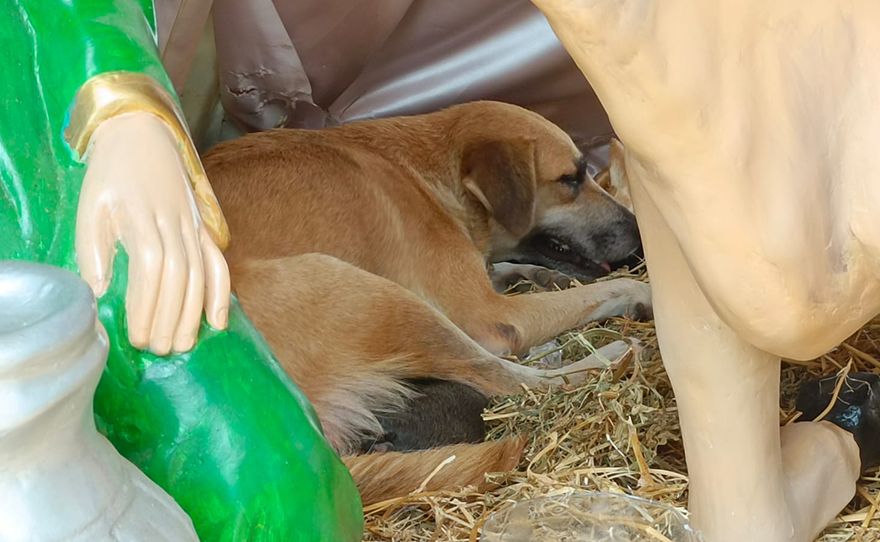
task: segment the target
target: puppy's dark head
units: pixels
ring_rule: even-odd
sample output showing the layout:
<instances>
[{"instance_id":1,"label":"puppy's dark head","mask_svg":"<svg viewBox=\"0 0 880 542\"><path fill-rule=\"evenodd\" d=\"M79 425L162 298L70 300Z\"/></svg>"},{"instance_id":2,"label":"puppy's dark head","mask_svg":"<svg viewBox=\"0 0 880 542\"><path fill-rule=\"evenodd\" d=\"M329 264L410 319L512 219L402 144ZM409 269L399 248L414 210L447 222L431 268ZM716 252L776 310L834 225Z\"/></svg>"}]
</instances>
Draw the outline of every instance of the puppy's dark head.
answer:
<instances>
[{"instance_id":1,"label":"puppy's dark head","mask_svg":"<svg viewBox=\"0 0 880 542\"><path fill-rule=\"evenodd\" d=\"M464 185L468 192L485 207L491 217L492 239L490 255L491 261L512 261L549 267L586 281L606 275L615 265L640 250L640 238L635 218L631 211L616 201L587 174L585 159L571 140L562 130L539 115L518 107L491 102L470 104L469 121L459 135L463 142L461 174Z\"/></svg>"}]
</instances>

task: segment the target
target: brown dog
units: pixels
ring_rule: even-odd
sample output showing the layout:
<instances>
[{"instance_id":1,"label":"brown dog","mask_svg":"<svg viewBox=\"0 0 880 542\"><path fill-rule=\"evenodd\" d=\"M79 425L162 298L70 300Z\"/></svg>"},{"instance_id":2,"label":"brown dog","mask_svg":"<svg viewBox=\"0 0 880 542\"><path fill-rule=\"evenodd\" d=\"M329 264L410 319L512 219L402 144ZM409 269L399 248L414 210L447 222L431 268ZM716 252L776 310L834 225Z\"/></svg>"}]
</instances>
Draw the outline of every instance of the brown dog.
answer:
<instances>
[{"instance_id":1,"label":"brown dog","mask_svg":"<svg viewBox=\"0 0 880 542\"><path fill-rule=\"evenodd\" d=\"M248 314L270 343L283 366L313 403L331 444L343 455L358 449L361 439L383 433L375 414L402 409L413 394L406 381L427 378L465 383L485 395L517 393L522 383L532 386L584 378L583 370L598 364L593 357L557 371L538 371L497 356L522 353L572 327L611 316L649 314L650 287L637 281L617 279L561 291L508 297L496 293L486 271L487 262L510 260L552 267L582 279L607 274L611 262L624 259L640 246L634 216L600 189L586 173L582 156L565 132L539 116L515 106L479 101L427 115L361 122L318 131L278 130L251 135L216 146L204 158L205 167L226 215L234 239L227 254L235 290ZM412 491L438 466L419 459L420 455L391 453L347 460L367 502L386 496L392 490L367 474L392 464L401 472L382 474ZM470 460L435 476L431 485L478 482L486 470L509 469L517 459L516 445L504 442L457 449ZM619 341L600 352L609 358L621 355L628 345Z\"/></svg>"}]
</instances>

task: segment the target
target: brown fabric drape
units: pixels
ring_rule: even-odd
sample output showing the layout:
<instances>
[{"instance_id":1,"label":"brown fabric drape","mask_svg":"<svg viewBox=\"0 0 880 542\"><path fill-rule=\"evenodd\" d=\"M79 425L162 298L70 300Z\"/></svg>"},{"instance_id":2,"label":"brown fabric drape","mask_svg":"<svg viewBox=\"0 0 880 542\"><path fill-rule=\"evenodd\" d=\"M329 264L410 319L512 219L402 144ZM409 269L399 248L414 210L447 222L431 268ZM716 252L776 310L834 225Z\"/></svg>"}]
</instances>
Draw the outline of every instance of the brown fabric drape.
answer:
<instances>
[{"instance_id":1,"label":"brown fabric drape","mask_svg":"<svg viewBox=\"0 0 880 542\"><path fill-rule=\"evenodd\" d=\"M156 21L159 49L163 64L178 93L182 90L195 56L198 43L209 17L213 0L155 0Z\"/></svg>"},{"instance_id":2,"label":"brown fabric drape","mask_svg":"<svg viewBox=\"0 0 880 542\"><path fill-rule=\"evenodd\" d=\"M606 153L600 145L611 131L607 117L587 82L556 38L542 14L527 0L212 0L222 103L230 119L250 131L279 127L318 128L359 119L421 113L472 100L489 99L514 103L541 113L567 131L581 148L590 150L591 170L604 166Z\"/></svg>"}]
</instances>

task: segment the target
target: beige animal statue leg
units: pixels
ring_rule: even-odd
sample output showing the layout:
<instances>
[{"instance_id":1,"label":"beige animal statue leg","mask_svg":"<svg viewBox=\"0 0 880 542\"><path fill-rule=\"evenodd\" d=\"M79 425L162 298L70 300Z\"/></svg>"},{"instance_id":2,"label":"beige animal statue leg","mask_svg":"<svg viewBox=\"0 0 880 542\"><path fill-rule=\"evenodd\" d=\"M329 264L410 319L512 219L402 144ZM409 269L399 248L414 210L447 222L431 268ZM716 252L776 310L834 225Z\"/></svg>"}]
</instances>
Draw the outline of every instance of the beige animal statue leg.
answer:
<instances>
[{"instance_id":1,"label":"beige animal statue leg","mask_svg":"<svg viewBox=\"0 0 880 542\"><path fill-rule=\"evenodd\" d=\"M714 311L697 284L670 229L638 184L633 182L645 250L651 274L657 332L665 365L675 389L686 452L690 485L690 506L694 525L703 531L706 542L754 542L811 541L852 497L859 472L859 451L851 434L827 422L792 424L780 432L778 418L780 357L755 348L729 328Z\"/></svg>"},{"instance_id":2,"label":"beige animal statue leg","mask_svg":"<svg viewBox=\"0 0 880 542\"><path fill-rule=\"evenodd\" d=\"M839 343L880 312L880 157L880 110L875 99L880 80L880 4L870 0L831 0L824 2L744 0L534 0L596 91L626 149L626 168L651 275L660 345L678 396L693 491L690 505L707 541L808 542L852 495L861 452L847 433L826 423L804 423L778 430L778 358L811 359Z\"/></svg>"}]
</instances>

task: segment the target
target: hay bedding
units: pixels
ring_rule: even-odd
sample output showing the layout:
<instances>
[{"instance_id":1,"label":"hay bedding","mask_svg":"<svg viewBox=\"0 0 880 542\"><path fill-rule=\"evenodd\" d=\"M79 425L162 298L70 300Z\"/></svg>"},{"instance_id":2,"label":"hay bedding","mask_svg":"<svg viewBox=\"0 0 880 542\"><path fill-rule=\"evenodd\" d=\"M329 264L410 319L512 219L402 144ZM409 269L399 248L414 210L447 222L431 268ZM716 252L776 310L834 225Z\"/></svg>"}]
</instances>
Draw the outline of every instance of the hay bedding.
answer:
<instances>
[{"instance_id":1,"label":"hay bedding","mask_svg":"<svg viewBox=\"0 0 880 542\"><path fill-rule=\"evenodd\" d=\"M631 359L615 370L595 371L595 378L579 389L524 390L521 395L496 399L484 414L492 440L513 434L529 438L524 457L516 471L489 475L498 488L483 494L471 488L453 492L415 493L408 497L371 506L366 511L365 541L425 542L477 541L481 525L495 511L520 500L555 494L590 491L621 492L660 501L683 509L687 499L687 478L675 401L656 346L655 330L651 324L617 320L601 326L593 325L558 337L564 360L580 359L592 349L622 336L639 338L650 347L639 359ZM880 372L880 318L866 326L834 351L814 361L783 364L780 418L783 425L796 416L793 407L799 383L812 376L834 374L845 370ZM824 533L820 542L880 542L880 472L861 479L856 497Z\"/></svg>"}]
</instances>

